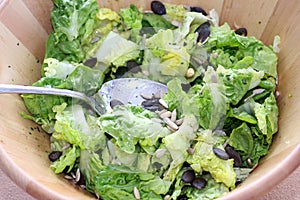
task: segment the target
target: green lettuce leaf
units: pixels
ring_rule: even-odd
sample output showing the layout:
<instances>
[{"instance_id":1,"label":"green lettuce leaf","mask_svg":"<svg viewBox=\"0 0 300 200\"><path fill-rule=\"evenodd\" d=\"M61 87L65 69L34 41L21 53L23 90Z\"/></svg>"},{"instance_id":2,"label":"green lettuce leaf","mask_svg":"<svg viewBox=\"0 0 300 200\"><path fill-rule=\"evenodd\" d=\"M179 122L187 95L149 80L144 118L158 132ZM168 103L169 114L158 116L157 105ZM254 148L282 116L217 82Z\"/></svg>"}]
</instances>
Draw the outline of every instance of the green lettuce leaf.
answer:
<instances>
[{"instance_id":1,"label":"green lettuce leaf","mask_svg":"<svg viewBox=\"0 0 300 200\"><path fill-rule=\"evenodd\" d=\"M160 194L166 194L170 187L170 183L165 181L154 175L144 172L132 169L122 165L108 165L98 172L94 179L95 187L95 191L104 199L118 200L121 199L136 199L134 195L134 188L137 188L142 199L163 199Z\"/></svg>"},{"instance_id":2,"label":"green lettuce leaf","mask_svg":"<svg viewBox=\"0 0 300 200\"><path fill-rule=\"evenodd\" d=\"M143 71L148 71L150 79L165 83L174 78L175 77L181 78L181 79L185 80L186 72L189 66L190 55L185 47L174 44L176 39L173 34L172 30L166 29L168 30L161 30L156 34L146 40L146 46L143 64L141 67Z\"/></svg>"},{"instance_id":3,"label":"green lettuce leaf","mask_svg":"<svg viewBox=\"0 0 300 200\"><path fill-rule=\"evenodd\" d=\"M71 147L73 148L68 148L57 161L53 162L50 166L51 169L54 170L55 173L59 173L63 172L67 167L69 167L68 170L69 173L72 169L77 159L80 155L80 149L75 146Z\"/></svg>"},{"instance_id":4,"label":"green lettuce leaf","mask_svg":"<svg viewBox=\"0 0 300 200\"><path fill-rule=\"evenodd\" d=\"M261 132L265 135L266 135L267 141L270 144L272 140L272 136L278 131L278 123L277 125L278 119L278 108L275 96L272 92L269 97L266 98L263 104L256 103L254 109L255 115L257 118L258 122L258 126Z\"/></svg>"},{"instance_id":5,"label":"green lettuce leaf","mask_svg":"<svg viewBox=\"0 0 300 200\"><path fill-rule=\"evenodd\" d=\"M116 139L116 144L124 151L128 153L134 153L136 148L135 146L138 142L142 148L146 148L150 146L156 146L159 138L162 138L171 133L169 130L161 124L152 120L152 118L157 118L157 114L153 112L143 109L145 108L128 105L125 106L121 106L115 107L111 113L106 113L100 117L100 122L102 130L110 135Z\"/></svg>"},{"instance_id":6,"label":"green lettuce leaf","mask_svg":"<svg viewBox=\"0 0 300 200\"><path fill-rule=\"evenodd\" d=\"M78 91L84 93L89 96L91 96L95 94L100 88L103 82L104 78L104 76L102 72L98 70L90 68L81 64L79 64L68 76L66 79L64 87L71 90Z\"/></svg>"},{"instance_id":7,"label":"green lettuce leaf","mask_svg":"<svg viewBox=\"0 0 300 200\"><path fill-rule=\"evenodd\" d=\"M170 153L171 156L173 160L171 163L170 167L164 174L164 180L167 180L173 182L175 179L177 174L186 160L188 156L187 150L191 145L192 140L194 139L196 135L195 133L195 129L197 129L197 122L196 118L192 115L187 115L183 117L185 118L183 123L177 131L163 138L163 143L165 144L166 148Z\"/></svg>"},{"instance_id":8,"label":"green lettuce leaf","mask_svg":"<svg viewBox=\"0 0 300 200\"><path fill-rule=\"evenodd\" d=\"M53 131L53 127L55 120L55 112L53 112L52 107L56 105L60 105L68 101L68 98L63 96L47 95L27 94L23 94L22 97L26 107L29 112L30 112L31 116L23 113L22 116L26 118L30 119L41 125L44 130L48 133L52 133ZM43 87L56 87L62 84L64 84L64 81L60 79L54 78L48 78L44 77L32 85L34 86Z\"/></svg>"},{"instance_id":9,"label":"green lettuce leaf","mask_svg":"<svg viewBox=\"0 0 300 200\"><path fill-rule=\"evenodd\" d=\"M102 37L105 36L111 31L118 26L121 21L121 19L118 13L108 8L99 8L99 10L96 15L97 19L100 21L99 28L97 28Z\"/></svg>"},{"instance_id":10,"label":"green lettuce leaf","mask_svg":"<svg viewBox=\"0 0 300 200\"><path fill-rule=\"evenodd\" d=\"M216 71L217 75L217 80L221 82L221 84L223 84L225 88L224 95L226 95L227 99L234 105L238 104L239 102L245 95L248 91L256 87L260 83L262 78L264 77L264 73L261 71L257 72L251 68L243 69L225 69L224 67L220 66L219 66Z\"/></svg>"},{"instance_id":11,"label":"green lettuce leaf","mask_svg":"<svg viewBox=\"0 0 300 200\"><path fill-rule=\"evenodd\" d=\"M241 151L243 156L248 157L251 155L253 148L254 143L251 129L248 127L246 123L243 123L242 125L232 131L229 138L228 143L230 146L234 147L234 149Z\"/></svg>"},{"instance_id":12,"label":"green lettuce leaf","mask_svg":"<svg viewBox=\"0 0 300 200\"><path fill-rule=\"evenodd\" d=\"M133 60L139 57L139 45L131 41L127 40L116 33L111 31L104 40L99 48L96 53L97 60L109 66L113 65L116 69L121 66L125 66L126 62L130 60Z\"/></svg>"},{"instance_id":13,"label":"green lettuce leaf","mask_svg":"<svg viewBox=\"0 0 300 200\"><path fill-rule=\"evenodd\" d=\"M194 149L194 154L189 156L187 160L187 162L191 164L192 167L195 166L195 170L200 169L210 172L211 176L215 179L216 182L220 183L224 183L227 187L232 188L236 187L235 186L236 179L236 175L233 168L233 159L224 160L216 156L212 150L213 146L212 144L209 144L205 142L200 141L195 144ZM222 146L218 146L218 148L222 148Z\"/></svg>"},{"instance_id":14,"label":"green lettuce leaf","mask_svg":"<svg viewBox=\"0 0 300 200\"><path fill-rule=\"evenodd\" d=\"M142 27L143 14L142 13L134 4L131 4L130 6L126 8L120 9L120 15L122 18L123 25L125 30L131 30L131 40L135 42L138 42L141 38L140 34L139 33Z\"/></svg>"},{"instance_id":15,"label":"green lettuce leaf","mask_svg":"<svg viewBox=\"0 0 300 200\"><path fill-rule=\"evenodd\" d=\"M207 200L216 199L228 193L229 191L228 187L226 187L223 183L219 183L214 180L210 175L204 175L203 178L207 180L207 185L202 189L201 190L193 188L188 188L186 192L185 192L187 197L192 200Z\"/></svg>"},{"instance_id":16,"label":"green lettuce leaf","mask_svg":"<svg viewBox=\"0 0 300 200\"><path fill-rule=\"evenodd\" d=\"M93 0L76 0L72 1L58 0L53 0L54 6L51 12L51 19L53 30L49 37L47 42L46 53L45 58L55 58L61 61L65 60L69 61L80 62L84 60L88 51L89 47L94 45L89 42L92 40L91 36L93 32L96 28L98 24L96 17L96 13L98 12L98 6L97 1Z\"/></svg>"},{"instance_id":17,"label":"green lettuce leaf","mask_svg":"<svg viewBox=\"0 0 300 200\"><path fill-rule=\"evenodd\" d=\"M227 106L227 102L225 97L223 94L223 89L222 85L215 83L208 83L202 86L196 85L191 88L189 92L189 96L191 97L186 106L186 108L191 110L195 116L197 116L199 124L202 128L209 129L214 130L214 129L223 127L224 120L226 115ZM191 105L192 106L188 106L188 104Z\"/></svg>"},{"instance_id":18,"label":"green lettuce leaf","mask_svg":"<svg viewBox=\"0 0 300 200\"><path fill-rule=\"evenodd\" d=\"M105 148L105 136L103 132L100 128L98 124L98 118L97 118L86 113L86 112L81 106L77 104L67 107L65 103L58 106L54 106L53 110L56 112L56 117L55 115L56 121L54 127L55 132L51 135L56 139L66 141L70 144L80 147L82 149L87 149L91 150L96 151L100 148Z\"/></svg>"},{"instance_id":19,"label":"green lettuce leaf","mask_svg":"<svg viewBox=\"0 0 300 200\"><path fill-rule=\"evenodd\" d=\"M44 71L45 76L51 78L66 79L69 74L76 68L76 65L64 61L60 61L54 58L46 58L43 63L44 67L43 69Z\"/></svg>"},{"instance_id":20,"label":"green lettuce leaf","mask_svg":"<svg viewBox=\"0 0 300 200\"><path fill-rule=\"evenodd\" d=\"M278 59L272 48L265 45L259 40L252 36L247 37L235 34L233 30L231 30L229 26L226 22L224 25L217 27L211 27L211 33L208 42L204 45L208 50L213 52L212 53L210 58L210 62L216 66L219 64L223 65L223 67L228 68L246 68L251 67L256 70L264 72L264 73L277 78L277 61Z\"/></svg>"}]
</instances>

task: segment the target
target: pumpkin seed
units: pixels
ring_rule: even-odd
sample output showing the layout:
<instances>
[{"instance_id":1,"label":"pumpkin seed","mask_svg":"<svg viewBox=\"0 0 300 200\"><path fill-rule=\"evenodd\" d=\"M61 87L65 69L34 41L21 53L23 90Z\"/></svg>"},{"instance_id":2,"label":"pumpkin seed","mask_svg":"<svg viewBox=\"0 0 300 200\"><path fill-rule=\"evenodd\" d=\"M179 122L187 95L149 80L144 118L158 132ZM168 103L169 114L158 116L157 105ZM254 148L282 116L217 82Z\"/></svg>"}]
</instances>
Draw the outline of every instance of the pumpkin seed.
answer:
<instances>
[{"instance_id":1,"label":"pumpkin seed","mask_svg":"<svg viewBox=\"0 0 300 200\"><path fill-rule=\"evenodd\" d=\"M199 42L204 43L209 36L210 34L210 23L208 22L204 22L206 23L201 24L196 30L195 32L198 34L197 38L197 42Z\"/></svg>"},{"instance_id":2,"label":"pumpkin seed","mask_svg":"<svg viewBox=\"0 0 300 200\"><path fill-rule=\"evenodd\" d=\"M86 66L88 66L92 68L96 65L97 61L97 58L93 57L94 58L90 58L86 60L83 64Z\"/></svg>"},{"instance_id":3,"label":"pumpkin seed","mask_svg":"<svg viewBox=\"0 0 300 200\"><path fill-rule=\"evenodd\" d=\"M228 160L229 159L229 155L223 150L219 148L215 147L213 147L213 151L216 156L224 160Z\"/></svg>"},{"instance_id":4,"label":"pumpkin seed","mask_svg":"<svg viewBox=\"0 0 300 200\"><path fill-rule=\"evenodd\" d=\"M207 13L203 8L199 7L190 7L190 11L192 12L196 12L201 13L205 16L207 16Z\"/></svg>"},{"instance_id":5,"label":"pumpkin seed","mask_svg":"<svg viewBox=\"0 0 300 200\"><path fill-rule=\"evenodd\" d=\"M122 102L116 99L112 99L110 102L110 107L113 108L120 105L124 105Z\"/></svg>"},{"instance_id":6,"label":"pumpkin seed","mask_svg":"<svg viewBox=\"0 0 300 200\"><path fill-rule=\"evenodd\" d=\"M188 170L184 172L181 177L181 180L186 183L192 183L195 178L195 174L194 170Z\"/></svg>"},{"instance_id":7,"label":"pumpkin seed","mask_svg":"<svg viewBox=\"0 0 300 200\"><path fill-rule=\"evenodd\" d=\"M157 149L155 153L156 153L155 156L156 154L156 158L160 158L165 155L166 151L166 149Z\"/></svg>"},{"instance_id":8,"label":"pumpkin seed","mask_svg":"<svg viewBox=\"0 0 300 200\"><path fill-rule=\"evenodd\" d=\"M151 9L153 12L154 13L159 15L163 15L166 14L166 9L163 3L159 1L152 1L151 4Z\"/></svg>"},{"instance_id":9,"label":"pumpkin seed","mask_svg":"<svg viewBox=\"0 0 300 200\"><path fill-rule=\"evenodd\" d=\"M62 154L62 152L60 151L55 151L51 152L48 156L49 160L53 162L59 159Z\"/></svg>"},{"instance_id":10,"label":"pumpkin seed","mask_svg":"<svg viewBox=\"0 0 300 200\"><path fill-rule=\"evenodd\" d=\"M197 177L199 178L195 178L192 182L192 185L194 188L201 189L205 187L207 183L207 182L204 178L200 177Z\"/></svg>"},{"instance_id":11,"label":"pumpkin seed","mask_svg":"<svg viewBox=\"0 0 300 200\"><path fill-rule=\"evenodd\" d=\"M229 158L233 158L234 160L234 166L239 167L243 166L242 165L242 161L240 156L238 152L231 147L230 146L226 146L225 149L226 152L229 156Z\"/></svg>"},{"instance_id":12,"label":"pumpkin seed","mask_svg":"<svg viewBox=\"0 0 300 200\"><path fill-rule=\"evenodd\" d=\"M245 28L239 28L235 30L235 33L239 35L246 36L247 36L247 29Z\"/></svg>"}]
</instances>

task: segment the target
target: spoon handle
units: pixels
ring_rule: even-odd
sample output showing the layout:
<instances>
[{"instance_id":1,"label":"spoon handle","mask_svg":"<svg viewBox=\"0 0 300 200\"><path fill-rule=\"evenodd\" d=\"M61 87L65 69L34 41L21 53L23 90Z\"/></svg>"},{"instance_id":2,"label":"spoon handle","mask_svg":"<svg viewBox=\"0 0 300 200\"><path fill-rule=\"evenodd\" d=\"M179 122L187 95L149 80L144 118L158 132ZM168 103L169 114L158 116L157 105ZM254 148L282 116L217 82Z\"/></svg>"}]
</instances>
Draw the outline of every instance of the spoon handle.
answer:
<instances>
[{"instance_id":1,"label":"spoon handle","mask_svg":"<svg viewBox=\"0 0 300 200\"><path fill-rule=\"evenodd\" d=\"M59 89L42 87L32 86L17 85L9 84L0 84L0 93L6 93L29 94L41 94L65 96L71 97L75 98L80 99L86 102L90 100L89 99L85 94L78 92L65 89Z\"/></svg>"}]
</instances>

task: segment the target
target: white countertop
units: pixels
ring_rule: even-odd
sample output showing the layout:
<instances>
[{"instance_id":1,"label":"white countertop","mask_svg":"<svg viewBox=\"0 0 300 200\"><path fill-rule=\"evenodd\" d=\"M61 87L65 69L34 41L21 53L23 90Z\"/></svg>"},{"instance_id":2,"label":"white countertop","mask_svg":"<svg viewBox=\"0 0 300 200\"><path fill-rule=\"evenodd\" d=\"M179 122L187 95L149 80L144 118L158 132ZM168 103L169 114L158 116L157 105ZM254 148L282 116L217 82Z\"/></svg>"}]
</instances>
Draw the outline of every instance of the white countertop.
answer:
<instances>
[{"instance_id":1,"label":"white countertop","mask_svg":"<svg viewBox=\"0 0 300 200\"><path fill-rule=\"evenodd\" d=\"M298 169L280 184L278 185L271 191L265 196L259 199L260 200L299 200L300 198L300 167L298 167ZM29 195L17 186L3 173L1 169L0 170L0 200L35 200L34 198Z\"/></svg>"}]
</instances>

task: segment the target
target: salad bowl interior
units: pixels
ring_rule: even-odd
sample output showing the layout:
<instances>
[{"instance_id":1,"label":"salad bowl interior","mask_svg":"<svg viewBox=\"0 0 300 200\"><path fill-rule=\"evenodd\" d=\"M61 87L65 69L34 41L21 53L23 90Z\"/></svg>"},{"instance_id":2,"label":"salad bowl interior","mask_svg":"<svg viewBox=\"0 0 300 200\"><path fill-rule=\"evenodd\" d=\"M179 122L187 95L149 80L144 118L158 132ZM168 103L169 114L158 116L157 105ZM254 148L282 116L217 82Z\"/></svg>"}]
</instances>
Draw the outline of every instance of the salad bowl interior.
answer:
<instances>
[{"instance_id":1,"label":"salad bowl interior","mask_svg":"<svg viewBox=\"0 0 300 200\"><path fill-rule=\"evenodd\" d=\"M262 196L296 169L300 163L300 139L299 135L300 125L300 106L299 102L300 90L300 47L297 43L300 33L300 27L298 27L300 2L296 0L284 1L275 0L261 1L257 0L241 1L226 0L198 1L194 0L184 1L167 1L169 2L194 6L200 6L206 10L215 9L219 15L221 24L227 22L232 28L246 27L249 35L255 36L268 45L272 45L275 36L279 35L281 39L280 48L278 55L278 88L277 86L279 113L279 130L275 137L268 155L262 159L257 167L246 180L235 189L220 199L254 199ZM20 112L27 112L22 99L19 95L11 94L0 94L1 111L0 118L0 166L11 179L29 194L38 199L93 199L94 197L83 190L76 188L68 181L57 175L49 168L50 163L48 156L50 151L49 135L45 133L32 121L21 117ZM41 65L45 54L45 47L48 36L52 29L50 19L50 11L53 6L51 1L39 0L35 1L25 0L0 0L0 83L30 85L40 78ZM150 10L150 1L128 1L102 0L98 2L100 7L106 7L116 10L134 4L146 10Z\"/></svg>"}]
</instances>

